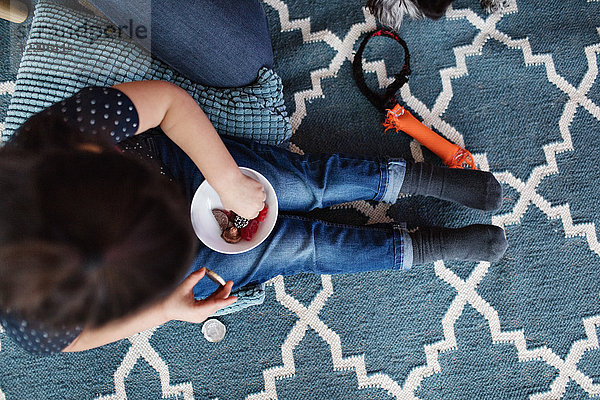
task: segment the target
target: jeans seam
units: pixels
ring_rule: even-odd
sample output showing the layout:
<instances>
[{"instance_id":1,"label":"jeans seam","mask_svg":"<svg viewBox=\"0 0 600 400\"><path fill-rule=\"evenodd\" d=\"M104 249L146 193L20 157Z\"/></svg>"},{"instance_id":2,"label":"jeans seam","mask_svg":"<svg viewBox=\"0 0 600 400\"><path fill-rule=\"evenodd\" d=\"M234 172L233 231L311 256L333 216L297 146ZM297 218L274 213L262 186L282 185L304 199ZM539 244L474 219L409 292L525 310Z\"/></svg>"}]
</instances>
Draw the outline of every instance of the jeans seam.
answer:
<instances>
[{"instance_id":1,"label":"jeans seam","mask_svg":"<svg viewBox=\"0 0 600 400\"><path fill-rule=\"evenodd\" d=\"M397 271L401 270L401 264L398 260L399 254L397 253L401 253L401 244L402 242L400 237L401 233L399 229L395 226L394 227L393 239L394 249L394 263L393 270ZM401 259L401 254L400 257Z\"/></svg>"},{"instance_id":2,"label":"jeans seam","mask_svg":"<svg viewBox=\"0 0 600 400\"><path fill-rule=\"evenodd\" d=\"M376 196L374 198L375 201L381 201L382 198L384 198L385 192L389 182L389 172L386 163L379 161L379 167L380 177Z\"/></svg>"}]
</instances>

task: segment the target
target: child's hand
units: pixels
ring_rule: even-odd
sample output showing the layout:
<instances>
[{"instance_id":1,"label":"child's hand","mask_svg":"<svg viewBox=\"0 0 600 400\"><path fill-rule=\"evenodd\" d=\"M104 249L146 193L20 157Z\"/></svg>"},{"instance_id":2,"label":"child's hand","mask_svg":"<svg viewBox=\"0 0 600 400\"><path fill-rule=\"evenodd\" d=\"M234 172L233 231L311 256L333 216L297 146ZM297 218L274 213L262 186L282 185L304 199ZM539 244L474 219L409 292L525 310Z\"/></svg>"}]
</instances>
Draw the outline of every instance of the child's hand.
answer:
<instances>
[{"instance_id":1,"label":"child's hand","mask_svg":"<svg viewBox=\"0 0 600 400\"><path fill-rule=\"evenodd\" d=\"M237 298L230 295L233 284L233 281L228 281L226 285L218 289L204 300L195 300L193 293L193 287L204 277L206 270L202 268L190 274L165 300L163 305L167 320L177 320L195 323L200 323L204 321L218 310L236 302Z\"/></svg>"},{"instance_id":2,"label":"child's hand","mask_svg":"<svg viewBox=\"0 0 600 400\"><path fill-rule=\"evenodd\" d=\"M259 212L264 208L266 197L263 185L251 178L241 173L235 175L233 179L227 184L222 186L217 190L224 208L233 211L237 214L247 219L252 219L257 217Z\"/></svg>"}]
</instances>

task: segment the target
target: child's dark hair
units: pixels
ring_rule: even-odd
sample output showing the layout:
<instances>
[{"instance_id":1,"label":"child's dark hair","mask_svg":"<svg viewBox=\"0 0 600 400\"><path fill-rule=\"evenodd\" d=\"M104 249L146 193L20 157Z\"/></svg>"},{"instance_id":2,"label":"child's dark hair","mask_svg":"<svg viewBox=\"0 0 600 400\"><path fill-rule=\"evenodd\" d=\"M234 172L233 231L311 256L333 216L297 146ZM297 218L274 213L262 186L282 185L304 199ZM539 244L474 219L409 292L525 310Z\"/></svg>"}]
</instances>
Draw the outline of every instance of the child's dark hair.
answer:
<instances>
[{"instance_id":1,"label":"child's dark hair","mask_svg":"<svg viewBox=\"0 0 600 400\"><path fill-rule=\"evenodd\" d=\"M55 327L83 325L98 326L136 310L171 290L184 276L193 258L196 242L188 215L188 206L179 189L156 171L132 157L121 154L108 144L98 153L79 149L75 132L66 132L64 143L40 145L20 131L0 152L0 309L13 312L25 319ZM35 127L38 135L40 127Z\"/></svg>"}]
</instances>

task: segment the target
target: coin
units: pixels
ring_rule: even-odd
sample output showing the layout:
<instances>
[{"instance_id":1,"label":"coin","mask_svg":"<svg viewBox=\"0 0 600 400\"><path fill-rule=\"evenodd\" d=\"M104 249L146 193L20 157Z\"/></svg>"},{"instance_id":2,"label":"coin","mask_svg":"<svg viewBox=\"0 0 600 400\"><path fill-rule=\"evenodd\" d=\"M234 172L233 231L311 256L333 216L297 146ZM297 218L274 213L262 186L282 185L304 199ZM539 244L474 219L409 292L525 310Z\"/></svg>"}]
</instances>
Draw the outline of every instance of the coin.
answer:
<instances>
[{"instance_id":1,"label":"coin","mask_svg":"<svg viewBox=\"0 0 600 400\"><path fill-rule=\"evenodd\" d=\"M202 329L202 332L206 339L210 342L216 343L221 341L224 337L226 332L226 326L219 321L215 319L209 319L204 322Z\"/></svg>"}]
</instances>

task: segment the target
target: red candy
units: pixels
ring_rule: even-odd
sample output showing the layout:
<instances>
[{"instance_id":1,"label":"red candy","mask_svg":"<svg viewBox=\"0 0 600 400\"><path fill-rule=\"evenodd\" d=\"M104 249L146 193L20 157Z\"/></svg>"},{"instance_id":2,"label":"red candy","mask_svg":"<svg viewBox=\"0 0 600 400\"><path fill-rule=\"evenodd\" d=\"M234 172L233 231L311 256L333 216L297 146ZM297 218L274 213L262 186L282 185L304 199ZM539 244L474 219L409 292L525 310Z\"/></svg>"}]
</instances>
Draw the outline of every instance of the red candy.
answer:
<instances>
[{"instance_id":1,"label":"red candy","mask_svg":"<svg viewBox=\"0 0 600 400\"><path fill-rule=\"evenodd\" d=\"M266 217L268 210L268 205L265 204L264 208L259 212L259 214L256 219L260 222L264 221Z\"/></svg>"},{"instance_id":2,"label":"red candy","mask_svg":"<svg viewBox=\"0 0 600 400\"><path fill-rule=\"evenodd\" d=\"M264 208L261 210L256 218L249 221L248 225L238 230L243 240L250 241L258 230L259 222L264 221L268 212L268 206L265 204ZM214 216L217 218L218 211L224 212L229 220L229 226L233 225L233 219L235 218L236 214L230 211L226 210L213 210L213 214L217 211L217 214ZM223 229L223 227L220 228Z\"/></svg>"},{"instance_id":3,"label":"red candy","mask_svg":"<svg viewBox=\"0 0 600 400\"><path fill-rule=\"evenodd\" d=\"M257 219L254 219L249 222L247 226L241 229L241 235L243 239L248 241L252 240L252 238L257 231L258 230L259 222Z\"/></svg>"}]
</instances>

